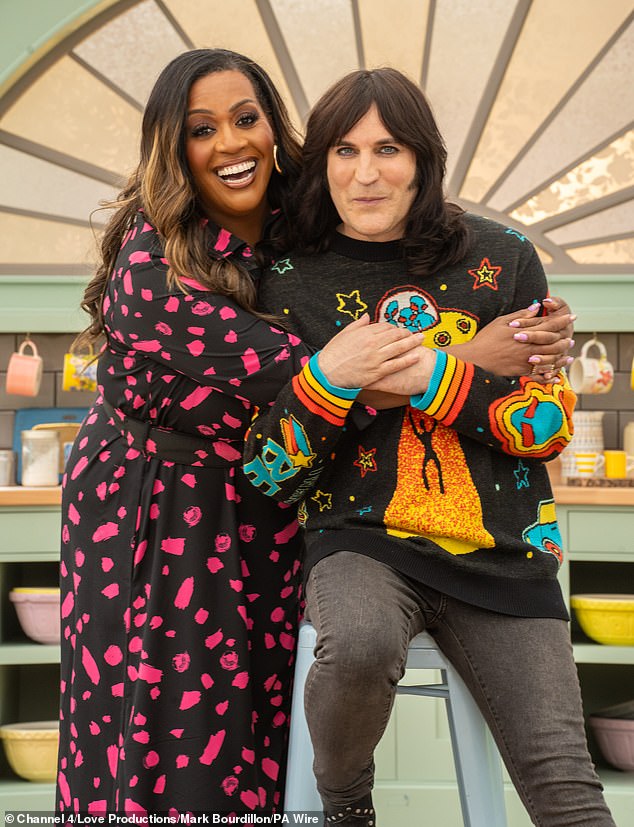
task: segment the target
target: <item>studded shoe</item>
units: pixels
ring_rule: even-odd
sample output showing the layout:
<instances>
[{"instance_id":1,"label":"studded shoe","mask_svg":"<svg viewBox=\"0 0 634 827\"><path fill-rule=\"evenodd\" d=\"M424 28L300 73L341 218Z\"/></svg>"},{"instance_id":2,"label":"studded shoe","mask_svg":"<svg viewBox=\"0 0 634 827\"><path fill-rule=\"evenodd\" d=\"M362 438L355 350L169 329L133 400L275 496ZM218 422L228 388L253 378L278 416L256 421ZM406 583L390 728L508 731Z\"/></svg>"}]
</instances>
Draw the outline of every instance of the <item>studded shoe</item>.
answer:
<instances>
[{"instance_id":1,"label":"studded shoe","mask_svg":"<svg viewBox=\"0 0 634 827\"><path fill-rule=\"evenodd\" d=\"M372 799L371 795L367 795L353 804L336 807L325 810L324 827L330 827L330 825L341 825L347 827L375 827L376 824L375 813L372 803Z\"/></svg>"}]
</instances>

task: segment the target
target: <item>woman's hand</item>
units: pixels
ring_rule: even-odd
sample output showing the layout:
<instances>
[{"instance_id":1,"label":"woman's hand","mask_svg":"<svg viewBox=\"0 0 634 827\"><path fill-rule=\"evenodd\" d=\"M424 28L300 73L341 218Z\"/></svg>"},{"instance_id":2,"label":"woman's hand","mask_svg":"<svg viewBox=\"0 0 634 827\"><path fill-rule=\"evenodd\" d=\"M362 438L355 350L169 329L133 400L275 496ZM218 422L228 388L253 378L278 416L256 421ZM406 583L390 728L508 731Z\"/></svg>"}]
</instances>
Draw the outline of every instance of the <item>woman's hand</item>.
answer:
<instances>
[{"instance_id":1,"label":"woman's hand","mask_svg":"<svg viewBox=\"0 0 634 827\"><path fill-rule=\"evenodd\" d=\"M563 299L554 298L543 301L548 312L548 316L537 316L540 306L537 302L527 309L498 317L479 331L473 339L466 343L447 347L447 351L458 357L471 362L497 375L508 376L531 374L537 381L546 382L551 381L560 369L570 363L569 351L574 343L572 339L574 316Z\"/></svg>"},{"instance_id":2,"label":"woman's hand","mask_svg":"<svg viewBox=\"0 0 634 827\"><path fill-rule=\"evenodd\" d=\"M385 322L371 323L368 315L364 314L361 318L351 323L331 339L318 354L318 364L326 379L333 385L344 388L357 388L371 384L391 373L396 373L418 363L417 350L421 347L422 334L414 334L404 329Z\"/></svg>"}]
</instances>

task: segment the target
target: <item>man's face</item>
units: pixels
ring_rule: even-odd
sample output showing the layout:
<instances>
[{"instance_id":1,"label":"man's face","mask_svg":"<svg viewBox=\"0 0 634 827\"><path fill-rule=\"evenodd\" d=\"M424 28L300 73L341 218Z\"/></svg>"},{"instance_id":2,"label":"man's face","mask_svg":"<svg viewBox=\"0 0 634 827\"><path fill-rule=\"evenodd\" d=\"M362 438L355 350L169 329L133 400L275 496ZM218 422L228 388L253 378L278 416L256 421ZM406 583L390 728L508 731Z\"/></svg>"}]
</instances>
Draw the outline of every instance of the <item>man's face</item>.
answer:
<instances>
[{"instance_id":1,"label":"man's face","mask_svg":"<svg viewBox=\"0 0 634 827\"><path fill-rule=\"evenodd\" d=\"M382 242L400 239L404 236L408 214L416 194L416 156L411 148L396 141L381 121L377 108L374 104L339 143L329 149L327 163L327 176L330 194L342 222L338 229L342 234L360 240Z\"/></svg>"}]
</instances>

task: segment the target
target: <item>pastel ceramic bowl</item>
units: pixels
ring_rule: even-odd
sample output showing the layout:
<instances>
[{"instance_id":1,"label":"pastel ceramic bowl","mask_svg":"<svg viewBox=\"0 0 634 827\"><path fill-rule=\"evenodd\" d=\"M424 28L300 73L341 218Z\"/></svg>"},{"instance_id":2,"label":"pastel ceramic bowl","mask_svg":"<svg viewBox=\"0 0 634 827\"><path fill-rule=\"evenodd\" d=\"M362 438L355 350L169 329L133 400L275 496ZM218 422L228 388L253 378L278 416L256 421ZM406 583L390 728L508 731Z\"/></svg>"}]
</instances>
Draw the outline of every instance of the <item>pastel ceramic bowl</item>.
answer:
<instances>
[{"instance_id":1,"label":"pastel ceramic bowl","mask_svg":"<svg viewBox=\"0 0 634 827\"><path fill-rule=\"evenodd\" d=\"M0 734L9 764L15 773L26 780L40 782L50 782L55 781L57 772L57 758L59 738L59 726L57 721L39 721L35 722L8 724L0 727Z\"/></svg>"},{"instance_id":2,"label":"pastel ceramic bowl","mask_svg":"<svg viewBox=\"0 0 634 827\"><path fill-rule=\"evenodd\" d=\"M591 715L588 720L604 758L613 766L624 771L634 771L634 719L605 718Z\"/></svg>"},{"instance_id":3,"label":"pastel ceramic bowl","mask_svg":"<svg viewBox=\"0 0 634 827\"><path fill-rule=\"evenodd\" d=\"M581 627L585 634L593 640L603 644L619 646L634 646L634 594L580 594L571 596L570 602Z\"/></svg>"},{"instance_id":4,"label":"pastel ceramic bowl","mask_svg":"<svg viewBox=\"0 0 634 827\"><path fill-rule=\"evenodd\" d=\"M16 588L9 592L9 598L15 607L19 622L25 634L34 641L45 644L52 644L59 643L61 635L60 614L60 588Z\"/></svg>"}]
</instances>

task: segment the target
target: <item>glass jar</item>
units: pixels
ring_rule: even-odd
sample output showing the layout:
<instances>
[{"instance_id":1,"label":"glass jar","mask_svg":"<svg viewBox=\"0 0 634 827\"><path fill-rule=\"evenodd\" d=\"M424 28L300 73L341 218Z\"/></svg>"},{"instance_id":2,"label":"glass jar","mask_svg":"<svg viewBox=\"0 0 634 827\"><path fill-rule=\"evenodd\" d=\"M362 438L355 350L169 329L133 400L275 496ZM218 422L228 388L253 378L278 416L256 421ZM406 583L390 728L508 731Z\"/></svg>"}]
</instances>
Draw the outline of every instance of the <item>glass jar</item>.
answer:
<instances>
[{"instance_id":1,"label":"glass jar","mask_svg":"<svg viewBox=\"0 0 634 827\"><path fill-rule=\"evenodd\" d=\"M57 486L59 479L59 439L56 431L44 430L25 430L21 432L22 444L22 485L27 487L48 486Z\"/></svg>"},{"instance_id":2,"label":"glass jar","mask_svg":"<svg viewBox=\"0 0 634 827\"><path fill-rule=\"evenodd\" d=\"M14 484L14 454L12 450L0 450L0 486L10 486Z\"/></svg>"}]
</instances>

